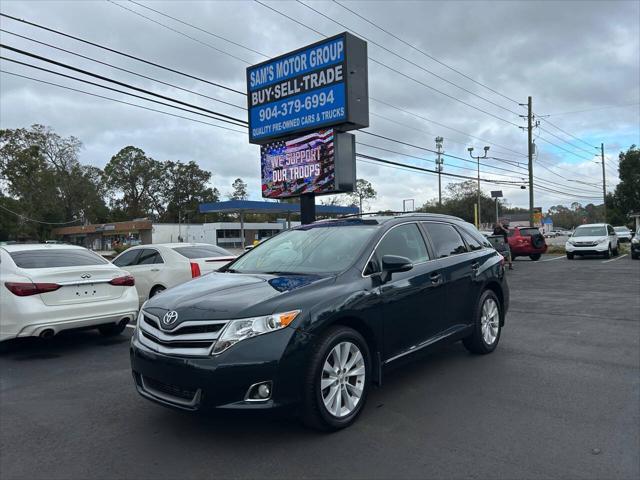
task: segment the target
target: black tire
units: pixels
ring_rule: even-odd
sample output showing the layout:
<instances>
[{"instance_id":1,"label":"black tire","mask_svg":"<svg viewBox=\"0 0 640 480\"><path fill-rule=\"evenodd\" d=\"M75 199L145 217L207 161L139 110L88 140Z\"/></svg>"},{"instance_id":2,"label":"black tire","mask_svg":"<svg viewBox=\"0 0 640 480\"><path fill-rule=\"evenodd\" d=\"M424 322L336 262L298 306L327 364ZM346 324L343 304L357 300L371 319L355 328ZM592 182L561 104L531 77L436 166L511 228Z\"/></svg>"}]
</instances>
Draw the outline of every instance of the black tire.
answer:
<instances>
[{"instance_id":1,"label":"black tire","mask_svg":"<svg viewBox=\"0 0 640 480\"><path fill-rule=\"evenodd\" d=\"M533 248L538 249L542 248L545 244L544 236L541 234L536 234L531 236L531 244Z\"/></svg>"},{"instance_id":2,"label":"black tire","mask_svg":"<svg viewBox=\"0 0 640 480\"><path fill-rule=\"evenodd\" d=\"M619 246L618 246L611 252L613 252L613 256L618 256L619 254Z\"/></svg>"},{"instance_id":3,"label":"black tire","mask_svg":"<svg viewBox=\"0 0 640 480\"><path fill-rule=\"evenodd\" d=\"M165 287L161 285L155 285L151 290L149 296L149 298L151 298L165 290Z\"/></svg>"},{"instance_id":4,"label":"black tire","mask_svg":"<svg viewBox=\"0 0 640 480\"><path fill-rule=\"evenodd\" d=\"M539 253L535 254L532 254L529 256L532 261L537 261L541 258L541 254Z\"/></svg>"},{"instance_id":5,"label":"black tire","mask_svg":"<svg viewBox=\"0 0 640 480\"><path fill-rule=\"evenodd\" d=\"M128 322L124 320L118 323L106 325L102 325L98 327L100 334L107 337L120 335L125 329Z\"/></svg>"},{"instance_id":6,"label":"black tire","mask_svg":"<svg viewBox=\"0 0 640 480\"><path fill-rule=\"evenodd\" d=\"M477 354L487 354L493 352L497 346L500 340L502 325L502 306L496 294L491 290L485 290L479 298L474 314L473 331L469 336L463 339L463 343L466 349L472 353ZM493 300L497 306L498 310L498 330L494 341L490 344L485 341L482 331L482 319L481 321L483 307L489 299Z\"/></svg>"},{"instance_id":7,"label":"black tire","mask_svg":"<svg viewBox=\"0 0 640 480\"><path fill-rule=\"evenodd\" d=\"M604 255L604 258L607 259L608 259L612 257L612 249L610 244L607 251Z\"/></svg>"},{"instance_id":8,"label":"black tire","mask_svg":"<svg viewBox=\"0 0 640 480\"><path fill-rule=\"evenodd\" d=\"M632 253L631 255L631 259L635 260L636 259L640 259L640 255Z\"/></svg>"},{"instance_id":9,"label":"black tire","mask_svg":"<svg viewBox=\"0 0 640 480\"><path fill-rule=\"evenodd\" d=\"M336 326L331 328L318 340L311 357L304 380L304 402L302 412L302 419L305 425L323 431L334 431L347 427L353 423L364 408L371 382L371 357L367 343L360 333L353 329L345 326ZM323 367L325 362L335 346L346 341L352 343L359 349L364 361L365 371L364 385L360 399L351 413L343 417L336 417L328 411L323 400L321 386Z\"/></svg>"},{"instance_id":10,"label":"black tire","mask_svg":"<svg viewBox=\"0 0 640 480\"><path fill-rule=\"evenodd\" d=\"M573 260L574 258L574 254L572 253L566 253L566 256L568 260Z\"/></svg>"}]
</instances>

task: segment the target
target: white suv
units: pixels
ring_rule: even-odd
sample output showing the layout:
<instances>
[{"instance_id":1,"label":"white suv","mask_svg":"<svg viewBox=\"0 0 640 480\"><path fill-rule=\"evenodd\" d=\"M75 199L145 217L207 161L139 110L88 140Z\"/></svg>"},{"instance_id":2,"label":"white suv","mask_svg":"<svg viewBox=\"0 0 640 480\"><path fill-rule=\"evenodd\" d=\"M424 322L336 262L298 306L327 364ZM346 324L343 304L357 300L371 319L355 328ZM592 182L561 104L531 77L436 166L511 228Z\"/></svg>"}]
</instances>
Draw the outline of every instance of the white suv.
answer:
<instances>
[{"instance_id":1,"label":"white suv","mask_svg":"<svg viewBox=\"0 0 640 480\"><path fill-rule=\"evenodd\" d=\"M566 255L569 260L573 259L575 255L599 254L609 258L613 255L618 255L618 238L615 231L611 225L602 223L600 224L589 224L578 226L565 244Z\"/></svg>"}]
</instances>

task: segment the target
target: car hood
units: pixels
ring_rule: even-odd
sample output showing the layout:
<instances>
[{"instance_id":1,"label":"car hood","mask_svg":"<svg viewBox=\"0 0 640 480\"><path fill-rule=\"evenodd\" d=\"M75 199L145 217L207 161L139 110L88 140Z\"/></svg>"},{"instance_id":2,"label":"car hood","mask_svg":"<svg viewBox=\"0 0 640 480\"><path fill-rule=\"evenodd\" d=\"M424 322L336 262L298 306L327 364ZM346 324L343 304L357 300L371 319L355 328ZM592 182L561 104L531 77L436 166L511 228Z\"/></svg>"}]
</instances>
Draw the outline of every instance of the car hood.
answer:
<instances>
[{"instance_id":1,"label":"car hood","mask_svg":"<svg viewBox=\"0 0 640 480\"><path fill-rule=\"evenodd\" d=\"M335 280L335 276L301 275L290 274L284 275L228 273L213 272L165 291L149 300L144 306L145 311L160 318L168 311L175 310L178 314L178 322L198 320L214 320L243 318L274 313L276 308L290 300L295 303L293 297L300 291L324 282ZM284 305L285 310L299 307L295 305Z\"/></svg>"}]
</instances>

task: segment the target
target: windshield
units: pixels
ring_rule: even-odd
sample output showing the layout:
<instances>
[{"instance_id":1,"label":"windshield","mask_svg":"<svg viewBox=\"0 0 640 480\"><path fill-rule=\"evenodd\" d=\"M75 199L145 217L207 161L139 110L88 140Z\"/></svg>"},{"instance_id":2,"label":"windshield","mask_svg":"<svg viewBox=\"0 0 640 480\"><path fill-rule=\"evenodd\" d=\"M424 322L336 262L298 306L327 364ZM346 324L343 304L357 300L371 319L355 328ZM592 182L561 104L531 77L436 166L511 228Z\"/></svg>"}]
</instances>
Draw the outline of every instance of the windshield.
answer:
<instances>
[{"instance_id":1,"label":"windshield","mask_svg":"<svg viewBox=\"0 0 640 480\"><path fill-rule=\"evenodd\" d=\"M335 273L344 271L356 260L362 249L377 229L375 226L361 225L329 225L314 225L284 232L251 250L229 266L228 271L243 273L295 273L312 274Z\"/></svg>"},{"instance_id":2,"label":"windshield","mask_svg":"<svg viewBox=\"0 0 640 480\"><path fill-rule=\"evenodd\" d=\"M88 250L80 249L59 249L51 250L39 249L37 250L25 250L10 252L10 255L17 267L26 269L37 268L55 268L77 266L99 265L109 263L98 255Z\"/></svg>"},{"instance_id":3,"label":"windshield","mask_svg":"<svg viewBox=\"0 0 640 480\"><path fill-rule=\"evenodd\" d=\"M573 237L597 236L607 236L607 229L603 226L591 226L589 227L578 227L575 231Z\"/></svg>"},{"instance_id":4,"label":"windshield","mask_svg":"<svg viewBox=\"0 0 640 480\"><path fill-rule=\"evenodd\" d=\"M626 228L628 227L614 227L614 230L617 232L621 232L626 233L630 231Z\"/></svg>"},{"instance_id":5,"label":"windshield","mask_svg":"<svg viewBox=\"0 0 640 480\"><path fill-rule=\"evenodd\" d=\"M530 236L539 235L540 233L539 229L535 228L520 228L520 232L521 236Z\"/></svg>"}]
</instances>

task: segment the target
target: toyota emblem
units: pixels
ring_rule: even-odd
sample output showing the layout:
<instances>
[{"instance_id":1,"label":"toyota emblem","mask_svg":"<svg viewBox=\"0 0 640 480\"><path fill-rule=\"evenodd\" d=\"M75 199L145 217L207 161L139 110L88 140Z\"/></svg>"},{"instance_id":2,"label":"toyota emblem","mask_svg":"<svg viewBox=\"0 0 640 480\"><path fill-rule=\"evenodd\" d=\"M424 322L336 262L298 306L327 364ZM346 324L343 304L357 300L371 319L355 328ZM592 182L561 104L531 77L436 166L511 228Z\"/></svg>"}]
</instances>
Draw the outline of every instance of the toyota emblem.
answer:
<instances>
[{"instance_id":1,"label":"toyota emblem","mask_svg":"<svg viewBox=\"0 0 640 480\"><path fill-rule=\"evenodd\" d=\"M175 323L178 319L178 313L175 311L168 311L164 316L162 320L162 322L164 326L169 327Z\"/></svg>"}]
</instances>

